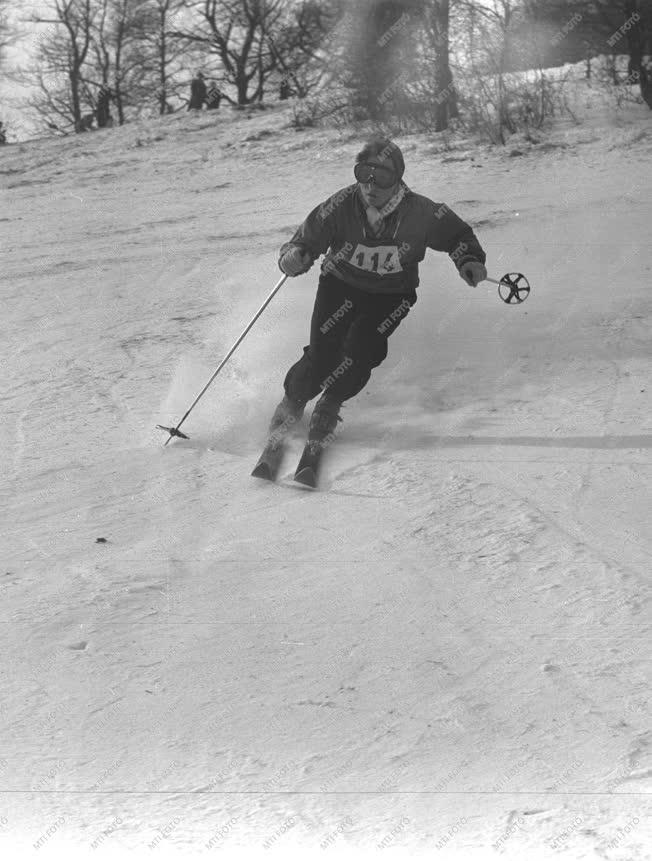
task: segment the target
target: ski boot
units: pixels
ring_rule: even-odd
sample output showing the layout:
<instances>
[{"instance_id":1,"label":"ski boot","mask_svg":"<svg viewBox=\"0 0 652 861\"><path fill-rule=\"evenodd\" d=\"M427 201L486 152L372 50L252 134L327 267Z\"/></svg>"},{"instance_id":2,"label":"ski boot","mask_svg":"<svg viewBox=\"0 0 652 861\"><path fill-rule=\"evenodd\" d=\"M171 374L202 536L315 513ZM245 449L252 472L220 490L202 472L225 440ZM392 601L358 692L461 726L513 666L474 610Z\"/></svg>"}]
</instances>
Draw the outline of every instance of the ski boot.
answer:
<instances>
[{"instance_id":1,"label":"ski boot","mask_svg":"<svg viewBox=\"0 0 652 861\"><path fill-rule=\"evenodd\" d=\"M339 413L341 402L324 393L316 404L312 414L309 428L308 439L294 477L296 481L311 487L316 487L321 458L324 450L335 438L334 432L338 422L342 421Z\"/></svg>"},{"instance_id":2,"label":"ski boot","mask_svg":"<svg viewBox=\"0 0 652 861\"><path fill-rule=\"evenodd\" d=\"M278 473L286 447L285 439L295 423L301 419L305 408L305 403L294 402L286 394L283 399L277 406L270 423L267 443L257 463L252 472L252 476L274 481Z\"/></svg>"},{"instance_id":3,"label":"ski boot","mask_svg":"<svg viewBox=\"0 0 652 861\"><path fill-rule=\"evenodd\" d=\"M305 408L305 402L299 402L291 400L286 394L276 408L271 420L269 428L269 436L284 436L291 429L294 424L302 418Z\"/></svg>"},{"instance_id":4,"label":"ski boot","mask_svg":"<svg viewBox=\"0 0 652 861\"><path fill-rule=\"evenodd\" d=\"M339 411L342 405L340 401L333 398L324 392L316 404L312 414L309 427L308 440L311 443L318 443L324 447L328 442L332 441L331 437L335 430L338 422L342 421Z\"/></svg>"}]
</instances>

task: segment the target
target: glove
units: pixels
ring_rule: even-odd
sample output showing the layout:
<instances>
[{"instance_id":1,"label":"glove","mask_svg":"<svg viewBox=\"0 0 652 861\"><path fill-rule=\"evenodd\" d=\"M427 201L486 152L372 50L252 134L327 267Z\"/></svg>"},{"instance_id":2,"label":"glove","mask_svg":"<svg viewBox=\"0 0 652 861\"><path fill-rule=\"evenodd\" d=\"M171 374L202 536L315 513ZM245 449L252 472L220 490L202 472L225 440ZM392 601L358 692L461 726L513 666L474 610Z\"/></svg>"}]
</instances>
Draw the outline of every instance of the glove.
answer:
<instances>
[{"instance_id":1,"label":"glove","mask_svg":"<svg viewBox=\"0 0 652 861\"><path fill-rule=\"evenodd\" d=\"M487 271L484 265L477 261L468 261L459 268L459 273L462 278L469 286L476 287L479 283L487 278Z\"/></svg>"},{"instance_id":2,"label":"glove","mask_svg":"<svg viewBox=\"0 0 652 861\"><path fill-rule=\"evenodd\" d=\"M307 272L311 267L314 261L308 252L303 252L299 246L293 246L284 253L279 262L280 269L288 276L293 277Z\"/></svg>"}]
</instances>

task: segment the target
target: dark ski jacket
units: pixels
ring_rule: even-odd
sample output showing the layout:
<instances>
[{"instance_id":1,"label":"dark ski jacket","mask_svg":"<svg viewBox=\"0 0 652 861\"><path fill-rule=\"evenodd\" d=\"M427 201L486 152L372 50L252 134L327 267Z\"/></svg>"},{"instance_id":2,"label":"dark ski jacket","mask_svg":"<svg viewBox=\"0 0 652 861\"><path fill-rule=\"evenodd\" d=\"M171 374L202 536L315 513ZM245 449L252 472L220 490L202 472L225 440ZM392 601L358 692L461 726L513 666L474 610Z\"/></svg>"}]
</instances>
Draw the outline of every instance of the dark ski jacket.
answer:
<instances>
[{"instance_id":1,"label":"dark ski jacket","mask_svg":"<svg viewBox=\"0 0 652 861\"><path fill-rule=\"evenodd\" d=\"M485 263L486 255L470 226L459 217L445 204L437 203L408 189L397 209L386 217L383 230L379 236L375 236L368 223L359 185L355 184L338 191L312 211L290 240L280 248L280 257L293 246L298 246L314 260L322 254L326 254L321 267L322 272L333 275L348 284L370 293L409 293L419 285L418 263L424 259L427 248L448 253L458 269L469 260Z\"/></svg>"},{"instance_id":2,"label":"dark ski jacket","mask_svg":"<svg viewBox=\"0 0 652 861\"><path fill-rule=\"evenodd\" d=\"M201 110L206 99L207 89L205 82L200 78L194 78L191 82L191 97L188 106L188 110L193 109Z\"/></svg>"},{"instance_id":3,"label":"dark ski jacket","mask_svg":"<svg viewBox=\"0 0 652 861\"><path fill-rule=\"evenodd\" d=\"M114 94L110 88L103 85L99 90L96 111L96 119L99 128L104 127L107 125L110 118L110 100L114 98Z\"/></svg>"},{"instance_id":4,"label":"dark ski jacket","mask_svg":"<svg viewBox=\"0 0 652 861\"><path fill-rule=\"evenodd\" d=\"M207 109L218 109L220 105L221 101L222 95L221 91L215 86L212 85L207 89L206 102Z\"/></svg>"}]
</instances>

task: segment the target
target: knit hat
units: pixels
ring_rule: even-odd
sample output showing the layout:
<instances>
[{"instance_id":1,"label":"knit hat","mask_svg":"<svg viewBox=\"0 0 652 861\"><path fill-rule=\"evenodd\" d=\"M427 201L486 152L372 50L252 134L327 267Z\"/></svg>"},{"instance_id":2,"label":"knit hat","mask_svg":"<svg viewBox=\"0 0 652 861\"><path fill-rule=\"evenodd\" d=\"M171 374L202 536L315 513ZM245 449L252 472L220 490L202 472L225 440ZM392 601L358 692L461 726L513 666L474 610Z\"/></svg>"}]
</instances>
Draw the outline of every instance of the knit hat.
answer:
<instances>
[{"instance_id":1,"label":"knit hat","mask_svg":"<svg viewBox=\"0 0 652 861\"><path fill-rule=\"evenodd\" d=\"M379 157L384 160L387 159L391 160L398 179L402 178L405 171L405 162L400 148L392 141L387 138L378 136L370 139L358 155L356 159L357 163L364 162L368 159L375 156Z\"/></svg>"},{"instance_id":2,"label":"knit hat","mask_svg":"<svg viewBox=\"0 0 652 861\"><path fill-rule=\"evenodd\" d=\"M388 144L388 156L394 165L395 170L399 179L402 178L405 171L405 162L400 148L394 143L390 141Z\"/></svg>"}]
</instances>

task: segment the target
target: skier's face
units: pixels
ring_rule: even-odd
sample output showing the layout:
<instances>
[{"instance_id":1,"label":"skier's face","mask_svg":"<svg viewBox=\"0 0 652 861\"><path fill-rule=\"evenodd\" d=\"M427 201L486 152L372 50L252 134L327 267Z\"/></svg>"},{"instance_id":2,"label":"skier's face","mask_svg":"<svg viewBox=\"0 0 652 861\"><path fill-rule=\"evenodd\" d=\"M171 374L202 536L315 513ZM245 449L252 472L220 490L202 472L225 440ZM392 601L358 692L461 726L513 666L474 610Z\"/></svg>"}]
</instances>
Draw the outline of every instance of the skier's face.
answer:
<instances>
[{"instance_id":1,"label":"skier's face","mask_svg":"<svg viewBox=\"0 0 652 861\"><path fill-rule=\"evenodd\" d=\"M390 188L380 188L371 177L370 182L359 182L363 198L367 206L373 206L377 208L382 208L398 190L399 184L399 179ZM366 165L376 165L389 170L395 173L395 168L393 162L389 159L382 160L378 155L368 158L365 162Z\"/></svg>"}]
</instances>

